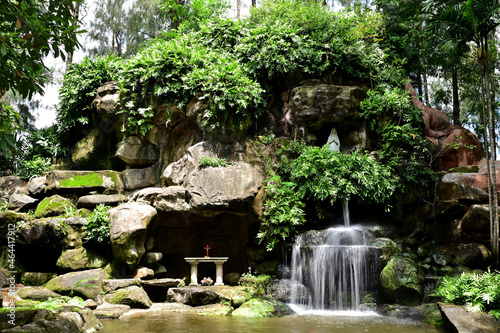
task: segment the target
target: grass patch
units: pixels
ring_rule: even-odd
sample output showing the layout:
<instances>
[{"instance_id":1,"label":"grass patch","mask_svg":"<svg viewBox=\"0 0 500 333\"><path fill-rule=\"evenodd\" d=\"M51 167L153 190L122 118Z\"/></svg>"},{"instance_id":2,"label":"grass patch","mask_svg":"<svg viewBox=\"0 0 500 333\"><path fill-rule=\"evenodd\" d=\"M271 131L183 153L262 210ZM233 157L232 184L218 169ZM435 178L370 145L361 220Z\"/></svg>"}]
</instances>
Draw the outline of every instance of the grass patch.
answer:
<instances>
[{"instance_id":1,"label":"grass patch","mask_svg":"<svg viewBox=\"0 0 500 333\"><path fill-rule=\"evenodd\" d=\"M92 187L101 186L103 183L103 177L101 174L95 173L89 173L91 174L84 175L80 175L66 179L60 182L59 185L61 187L66 187L64 188L73 187Z\"/></svg>"}]
</instances>

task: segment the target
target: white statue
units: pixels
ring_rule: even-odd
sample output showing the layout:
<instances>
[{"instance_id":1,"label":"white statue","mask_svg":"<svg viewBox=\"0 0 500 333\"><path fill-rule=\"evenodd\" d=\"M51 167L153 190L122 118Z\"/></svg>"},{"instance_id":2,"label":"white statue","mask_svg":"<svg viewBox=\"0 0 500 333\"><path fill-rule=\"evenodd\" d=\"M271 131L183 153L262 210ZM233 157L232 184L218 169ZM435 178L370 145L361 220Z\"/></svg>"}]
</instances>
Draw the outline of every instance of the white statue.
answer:
<instances>
[{"instance_id":1,"label":"white statue","mask_svg":"<svg viewBox=\"0 0 500 333\"><path fill-rule=\"evenodd\" d=\"M332 128L331 132L328 138L327 143L329 146L330 150L335 151L340 151L340 141L336 128Z\"/></svg>"}]
</instances>

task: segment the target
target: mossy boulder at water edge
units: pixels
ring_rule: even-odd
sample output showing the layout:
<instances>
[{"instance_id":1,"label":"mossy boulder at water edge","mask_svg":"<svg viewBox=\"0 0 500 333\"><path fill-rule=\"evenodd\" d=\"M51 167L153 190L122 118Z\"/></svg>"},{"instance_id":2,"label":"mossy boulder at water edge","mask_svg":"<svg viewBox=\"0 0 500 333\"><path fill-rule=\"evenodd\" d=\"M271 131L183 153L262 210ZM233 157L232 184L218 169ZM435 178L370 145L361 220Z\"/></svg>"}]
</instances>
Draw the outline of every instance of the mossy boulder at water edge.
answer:
<instances>
[{"instance_id":1,"label":"mossy boulder at water edge","mask_svg":"<svg viewBox=\"0 0 500 333\"><path fill-rule=\"evenodd\" d=\"M152 303L146 292L141 288L137 286L130 286L125 288L119 289L108 294L103 297L108 303L115 304L122 304L130 306L132 308L147 308L151 307Z\"/></svg>"},{"instance_id":2,"label":"mossy boulder at water edge","mask_svg":"<svg viewBox=\"0 0 500 333\"><path fill-rule=\"evenodd\" d=\"M76 209L75 205L65 198L61 196L57 195L53 195L53 196L43 199L37 207L35 214L36 217L39 218L51 216L56 216L64 214L65 210L71 208Z\"/></svg>"},{"instance_id":3,"label":"mossy boulder at water edge","mask_svg":"<svg viewBox=\"0 0 500 333\"><path fill-rule=\"evenodd\" d=\"M380 279L383 294L385 301L399 304L412 306L419 305L423 297L423 275L417 264L413 260L400 256L396 256L391 259L381 272Z\"/></svg>"},{"instance_id":4,"label":"mossy boulder at water edge","mask_svg":"<svg viewBox=\"0 0 500 333\"><path fill-rule=\"evenodd\" d=\"M45 288L63 295L75 295L87 298L96 299L101 294L103 281L108 276L104 269L96 269L84 271L68 273L57 277L49 281L45 286Z\"/></svg>"},{"instance_id":5,"label":"mossy boulder at water edge","mask_svg":"<svg viewBox=\"0 0 500 333\"><path fill-rule=\"evenodd\" d=\"M281 302L273 300L262 298L253 298L234 311L233 310L232 317L247 317L251 318L270 317L278 317L293 314L293 310L287 305Z\"/></svg>"}]
</instances>

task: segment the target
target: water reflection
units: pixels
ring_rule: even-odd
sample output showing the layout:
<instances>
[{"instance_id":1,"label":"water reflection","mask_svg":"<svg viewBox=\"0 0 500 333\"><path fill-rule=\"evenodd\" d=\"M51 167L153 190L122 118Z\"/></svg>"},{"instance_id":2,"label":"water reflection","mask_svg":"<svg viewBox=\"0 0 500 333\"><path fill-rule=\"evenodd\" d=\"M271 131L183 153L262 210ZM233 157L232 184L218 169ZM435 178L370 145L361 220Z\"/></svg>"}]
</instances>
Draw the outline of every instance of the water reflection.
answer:
<instances>
[{"instance_id":1,"label":"water reflection","mask_svg":"<svg viewBox=\"0 0 500 333\"><path fill-rule=\"evenodd\" d=\"M104 327L100 332L104 333L119 332L162 333L166 332L171 333L225 333L283 333L359 333L363 332L376 333L442 333L447 331L410 321L380 316L364 316L326 315L297 315L280 318L234 318L230 316L222 317L205 317L190 313L169 313L139 315L124 319L103 321Z\"/></svg>"}]
</instances>

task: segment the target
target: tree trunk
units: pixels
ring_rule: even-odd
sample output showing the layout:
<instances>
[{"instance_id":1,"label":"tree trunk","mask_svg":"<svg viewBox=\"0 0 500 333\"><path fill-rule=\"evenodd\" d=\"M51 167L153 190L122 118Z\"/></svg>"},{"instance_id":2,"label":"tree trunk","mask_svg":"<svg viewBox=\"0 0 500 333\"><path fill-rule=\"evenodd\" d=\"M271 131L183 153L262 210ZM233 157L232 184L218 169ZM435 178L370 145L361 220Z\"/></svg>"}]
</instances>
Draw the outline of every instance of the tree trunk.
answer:
<instances>
[{"instance_id":1,"label":"tree trunk","mask_svg":"<svg viewBox=\"0 0 500 333\"><path fill-rule=\"evenodd\" d=\"M484 62L484 67L485 71L484 75L485 79L485 89L487 105L488 117L489 139L492 163L491 164L491 169L488 167L488 176L491 180L492 190L490 194L492 197L492 206L493 210L491 211L493 224L491 230L491 263L493 268L497 268L499 253L499 235L498 212L498 201L496 181L496 153L495 132L491 98L490 77L490 61L486 59ZM485 55L489 54L487 37L484 41L484 47Z\"/></svg>"},{"instance_id":2,"label":"tree trunk","mask_svg":"<svg viewBox=\"0 0 500 333\"><path fill-rule=\"evenodd\" d=\"M252 0L252 7L256 7L256 0Z\"/></svg>"},{"instance_id":3,"label":"tree trunk","mask_svg":"<svg viewBox=\"0 0 500 333\"><path fill-rule=\"evenodd\" d=\"M73 4L75 5L74 6L73 21L76 26L79 20L80 4L81 3L77 2ZM66 60L66 66L65 71L67 72L68 69L71 63L72 65L73 61L73 51L69 52L68 52Z\"/></svg>"},{"instance_id":4,"label":"tree trunk","mask_svg":"<svg viewBox=\"0 0 500 333\"><path fill-rule=\"evenodd\" d=\"M461 125L460 114L459 94L458 93L458 71L456 66L454 66L452 70L452 86L453 108L453 124L456 125Z\"/></svg>"},{"instance_id":5,"label":"tree trunk","mask_svg":"<svg viewBox=\"0 0 500 333\"><path fill-rule=\"evenodd\" d=\"M237 10L237 18L240 19L241 9L241 0L236 0Z\"/></svg>"}]
</instances>

